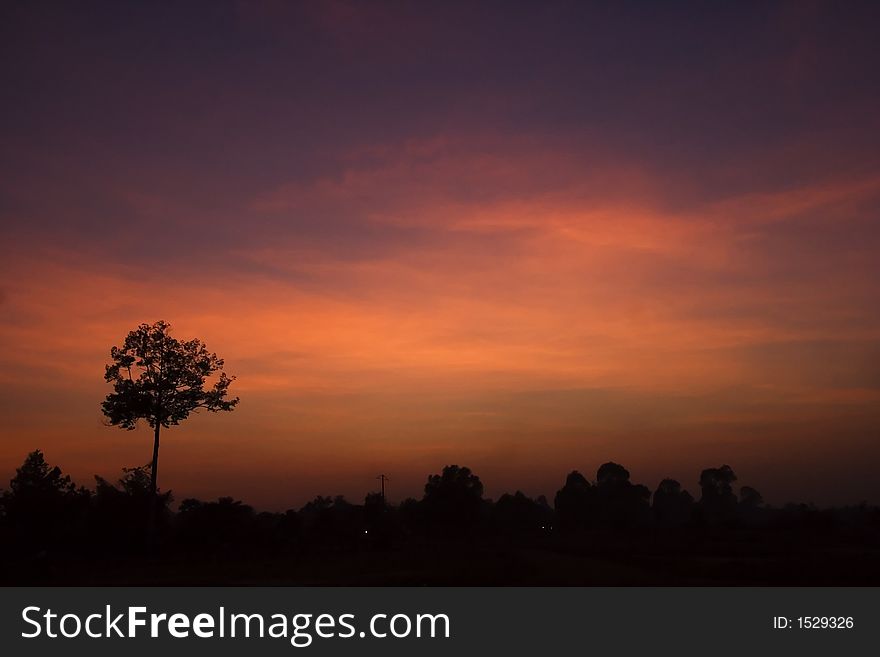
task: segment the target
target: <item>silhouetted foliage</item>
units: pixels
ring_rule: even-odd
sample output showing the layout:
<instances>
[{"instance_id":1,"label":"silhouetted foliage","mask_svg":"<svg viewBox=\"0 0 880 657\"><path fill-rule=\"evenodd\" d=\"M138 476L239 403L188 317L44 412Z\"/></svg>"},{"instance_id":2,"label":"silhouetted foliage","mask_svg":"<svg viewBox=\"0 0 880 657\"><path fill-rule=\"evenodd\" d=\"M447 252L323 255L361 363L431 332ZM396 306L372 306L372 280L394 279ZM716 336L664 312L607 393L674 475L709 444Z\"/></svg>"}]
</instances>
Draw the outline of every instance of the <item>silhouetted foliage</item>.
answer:
<instances>
[{"instance_id":1,"label":"silhouetted foliage","mask_svg":"<svg viewBox=\"0 0 880 657\"><path fill-rule=\"evenodd\" d=\"M442 474L429 476L425 486L422 507L429 522L450 526L466 527L475 525L481 515L483 486L479 478L471 472L469 468L450 465L443 467Z\"/></svg>"},{"instance_id":2,"label":"silhouetted foliage","mask_svg":"<svg viewBox=\"0 0 880 657\"><path fill-rule=\"evenodd\" d=\"M7 503L7 511L11 510L15 505L35 505L33 509L62 500L75 492L75 487L69 476L63 474L59 466L52 467L46 462L43 452L38 449L28 454L21 467L16 469L16 475L9 481L9 498L13 503L12 507Z\"/></svg>"},{"instance_id":3,"label":"silhouetted foliage","mask_svg":"<svg viewBox=\"0 0 880 657\"><path fill-rule=\"evenodd\" d=\"M630 527L647 521L648 515L650 492L645 486L632 484L630 480L630 473L622 466L611 461L600 466L597 472L597 483L596 488L599 522L601 526L617 528Z\"/></svg>"},{"instance_id":4,"label":"silhouetted foliage","mask_svg":"<svg viewBox=\"0 0 880 657\"><path fill-rule=\"evenodd\" d=\"M360 541L365 528L361 512L362 508L351 504L342 496L331 497L318 496L298 511L309 545L320 545L324 547L350 547Z\"/></svg>"},{"instance_id":5,"label":"silhouetted foliage","mask_svg":"<svg viewBox=\"0 0 880 657\"><path fill-rule=\"evenodd\" d=\"M598 467L596 480L597 486L604 487L609 489L624 486L629 484L630 474L628 470L619 464L612 462L607 462Z\"/></svg>"},{"instance_id":6,"label":"silhouetted foliage","mask_svg":"<svg viewBox=\"0 0 880 657\"><path fill-rule=\"evenodd\" d=\"M181 501L177 519L181 539L188 544L224 548L241 543L254 543L259 534L256 515L252 507L230 497L221 497L215 502L204 502L190 498Z\"/></svg>"},{"instance_id":7,"label":"silhouetted foliage","mask_svg":"<svg viewBox=\"0 0 880 657\"><path fill-rule=\"evenodd\" d=\"M703 470L700 477L701 497L699 502L703 520L712 524L729 523L734 519L737 505L737 499L732 484L738 479L731 467L723 464L720 468L710 468Z\"/></svg>"},{"instance_id":8,"label":"silhouetted foliage","mask_svg":"<svg viewBox=\"0 0 880 657\"><path fill-rule=\"evenodd\" d=\"M553 527L553 513L543 496L534 501L519 490L514 495L506 494L502 495L495 504L492 511L494 525L497 530L507 535L539 535L549 533Z\"/></svg>"},{"instance_id":9,"label":"silhouetted foliage","mask_svg":"<svg viewBox=\"0 0 880 657\"><path fill-rule=\"evenodd\" d=\"M167 527L169 515L169 506L172 500L171 492L152 494L151 486L150 465L129 468L123 468L123 475L115 486L100 476L95 475L96 487L92 502L91 524L93 534L104 536L103 544L110 543L117 546L121 544L134 548L143 547L146 539L146 529L151 513L163 530Z\"/></svg>"},{"instance_id":10,"label":"silhouetted foliage","mask_svg":"<svg viewBox=\"0 0 880 657\"><path fill-rule=\"evenodd\" d=\"M585 529L595 524L597 497L595 489L581 473L575 470L568 475L564 486L555 494L554 505L560 528L564 530Z\"/></svg>"},{"instance_id":11,"label":"silhouetted foliage","mask_svg":"<svg viewBox=\"0 0 880 657\"><path fill-rule=\"evenodd\" d=\"M29 550L54 547L78 537L81 520L87 510L90 493L84 489L77 489L68 476L63 474L61 468L48 465L41 450L36 450L28 454L9 484L9 490L2 494L3 520L12 541Z\"/></svg>"},{"instance_id":12,"label":"silhouetted foliage","mask_svg":"<svg viewBox=\"0 0 880 657\"><path fill-rule=\"evenodd\" d=\"M399 531L396 515L393 508L388 504L382 493L374 492L366 495L363 508L364 533L372 544L387 544Z\"/></svg>"},{"instance_id":13,"label":"silhouetted foliage","mask_svg":"<svg viewBox=\"0 0 880 657\"><path fill-rule=\"evenodd\" d=\"M258 515L258 521L269 543L280 548L290 548L294 547L301 533L301 519L296 511L290 509L282 513L271 513L263 512Z\"/></svg>"},{"instance_id":14,"label":"silhouetted foliage","mask_svg":"<svg viewBox=\"0 0 880 657\"><path fill-rule=\"evenodd\" d=\"M209 502L188 498L172 512L170 491L154 499L159 532L150 536L142 520L153 509L149 465L126 469L115 484L96 476L94 493L78 487L38 451L29 454L0 498L0 579L22 583L57 583L85 572L68 564L92 564L91 575L81 575L85 582L101 581L107 563L131 564L115 583L149 581L158 567L172 582L213 583L233 578L226 566L247 570L271 560L299 573L292 583L308 578L314 564L325 564L322 578L352 584L372 558L388 559L381 582L410 583L410 568L432 569L439 560L449 560L445 583L481 581L481 571L468 570L474 558L507 559L524 557L529 567L491 579L488 583L513 583L534 576L528 583L577 583L568 570L585 557L592 577L625 560L623 572L656 564L657 573L668 567L699 577L716 562L715 577L727 577L727 563L741 563L737 583L747 583L757 564L767 564L759 581L804 582L804 573L826 572L835 566L840 576L827 576L830 583L880 582L880 571L870 559L880 551L880 509L865 504L839 509L818 509L811 505L789 505L780 509L768 507L755 489L744 485L736 498L733 470L727 466L703 470L699 504L673 479L662 479L648 508L648 489L631 482L627 469L609 462L598 468L595 485L574 470L556 495L553 510L543 497L532 499L520 491L501 495L495 504L483 498L482 481L467 468L451 465L427 479L423 500L407 499L394 507L379 493L369 493L361 506L333 496L318 496L297 511L257 513L251 506L228 496ZM828 556L835 550L848 555L844 565ZM802 562L785 567L796 550ZM545 567L556 573L550 580L540 578ZM822 564L824 569L804 568L804 563ZM201 569L202 576L190 576L191 569Z\"/></svg>"},{"instance_id":15,"label":"silhouetted foliage","mask_svg":"<svg viewBox=\"0 0 880 657\"><path fill-rule=\"evenodd\" d=\"M740 490L740 506L748 508L758 508L763 505L763 498L757 490L748 486L743 486Z\"/></svg>"},{"instance_id":16,"label":"silhouetted foliage","mask_svg":"<svg viewBox=\"0 0 880 657\"><path fill-rule=\"evenodd\" d=\"M410 534L416 531L423 531L425 527L425 520L421 511L422 507L420 501L410 497L400 502L397 512L402 525Z\"/></svg>"},{"instance_id":17,"label":"silhouetted foliage","mask_svg":"<svg viewBox=\"0 0 880 657\"><path fill-rule=\"evenodd\" d=\"M659 485L653 496L652 508L655 521L658 525L668 527L680 527L686 524L691 518L694 502L693 498L686 490L682 490L679 482L672 479L663 479Z\"/></svg>"},{"instance_id":18,"label":"silhouetted foliage","mask_svg":"<svg viewBox=\"0 0 880 657\"><path fill-rule=\"evenodd\" d=\"M388 510L389 507L383 495L378 492L370 492L365 497L364 506L365 510L368 510L377 514L381 514Z\"/></svg>"},{"instance_id":19,"label":"silhouetted foliage","mask_svg":"<svg viewBox=\"0 0 880 657\"><path fill-rule=\"evenodd\" d=\"M129 430L134 429L140 420L145 420L154 431L154 446L151 467L151 490L154 495L157 489L159 438L161 428L178 424L199 408L214 412L232 410L238 402L238 398L227 399L228 388L234 379L223 372L224 361L208 350L200 340L180 341L170 336L170 323L159 321L153 324L142 324L126 336L122 347L111 347L111 363L105 367L105 380L113 385L114 390L102 404L102 410L110 424ZM220 373L212 387L206 388L208 377Z\"/></svg>"},{"instance_id":20,"label":"silhouetted foliage","mask_svg":"<svg viewBox=\"0 0 880 657\"><path fill-rule=\"evenodd\" d=\"M765 512L763 498L759 491L752 487L744 486L740 489L738 509L738 515L740 520L748 525L758 525L763 524L767 521L767 516Z\"/></svg>"}]
</instances>

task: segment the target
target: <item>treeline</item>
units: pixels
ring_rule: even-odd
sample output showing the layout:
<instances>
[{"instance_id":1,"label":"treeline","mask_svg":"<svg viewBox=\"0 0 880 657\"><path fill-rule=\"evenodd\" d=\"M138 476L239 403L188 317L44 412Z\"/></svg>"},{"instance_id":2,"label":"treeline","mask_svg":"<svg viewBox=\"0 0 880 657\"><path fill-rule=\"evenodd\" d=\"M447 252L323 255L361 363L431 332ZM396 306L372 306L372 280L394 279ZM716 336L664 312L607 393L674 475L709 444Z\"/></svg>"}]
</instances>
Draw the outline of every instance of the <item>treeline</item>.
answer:
<instances>
[{"instance_id":1,"label":"treeline","mask_svg":"<svg viewBox=\"0 0 880 657\"><path fill-rule=\"evenodd\" d=\"M216 501L182 500L176 512L171 510L171 492L151 495L149 466L126 469L115 484L97 476L94 490L75 486L60 468L49 465L39 450L30 453L0 498L0 545L5 553L20 556L49 553L127 554L163 548L203 553L220 550L339 550L393 547L414 539L495 537L504 540L555 538L601 532L606 534L640 530L668 532L748 529L767 530L807 527L827 531L842 527L866 529L876 534L880 526L880 508L865 506L820 510L808 505L792 505L779 509L767 507L758 491L745 485L735 492L736 475L728 465L701 471L698 500L672 479L664 479L653 493L647 487L631 482L629 472L617 463L604 463L592 481L577 471L571 472L551 503L542 496L534 499L519 492L502 495L496 502L484 498L482 481L466 467L451 465L427 479L422 499L408 499L393 507L378 493L369 493L362 504L353 504L341 497L317 497L300 509L278 513L258 512L246 504L228 497Z\"/></svg>"}]
</instances>

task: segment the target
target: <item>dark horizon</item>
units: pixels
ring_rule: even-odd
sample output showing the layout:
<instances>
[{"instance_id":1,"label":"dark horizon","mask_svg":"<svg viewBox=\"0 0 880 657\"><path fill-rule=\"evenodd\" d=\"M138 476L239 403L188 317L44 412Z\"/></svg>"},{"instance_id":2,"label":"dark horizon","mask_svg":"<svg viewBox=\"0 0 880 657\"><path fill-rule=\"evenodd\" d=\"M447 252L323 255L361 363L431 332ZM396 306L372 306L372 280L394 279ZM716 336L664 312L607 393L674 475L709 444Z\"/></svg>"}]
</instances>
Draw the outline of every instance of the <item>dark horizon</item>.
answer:
<instances>
[{"instance_id":1,"label":"dark horizon","mask_svg":"<svg viewBox=\"0 0 880 657\"><path fill-rule=\"evenodd\" d=\"M449 465L427 477L421 497L392 505L379 491L366 495L362 503L319 495L301 507L271 514L228 496L213 500L185 499L172 511L170 493L155 494L151 468L128 469L116 483L98 478L93 491L79 489L38 450L29 454L0 500L0 581L4 584L102 585L175 584L400 585L797 585L809 584L864 585L879 581L877 550L880 507L863 505L838 509L819 509L801 504L778 509L766 506L758 489L737 485L737 474L727 465L701 471L698 495L691 495L676 481L666 479L653 491L633 481L627 468L612 462L601 464L592 480L573 470L551 500L514 493L488 501L480 476L465 466Z\"/></svg>"},{"instance_id":2,"label":"dark horizon","mask_svg":"<svg viewBox=\"0 0 880 657\"><path fill-rule=\"evenodd\" d=\"M444 464L421 476L422 486L411 493L395 495L393 484L397 478L382 474L372 477L373 486L365 488L362 493L351 496L330 490L317 491L303 500L285 502L278 500L276 504L267 506L254 505L249 500L230 491L213 497L202 497L191 495L182 495L172 489L158 487L159 495L167 496L169 509L176 510L180 503L187 500L197 500L208 503L221 499L228 499L245 504L259 512L280 513L299 510L320 498L332 499L344 499L348 504L359 505L366 498L380 494L389 505L398 506L409 501L418 500L424 493L425 482L446 468L462 468L473 473L481 480L481 494L485 492L483 499L490 504L503 497L521 493L534 500L545 499L552 508L554 499L570 475L582 474L590 485L595 486L600 478L598 474L604 466L622 467L626 473L626 481L645 489L650 494L646 499L650 502L659 488L666 482L673 482L678 485L683 493L691 494L696 501L700 499L701 477L710 470L730 468L734 474L738 471L727 463L708 465L697 473L693 481L682 481L670 476L664 476L654 484L643 482L632 476L626 466L612 461L605 461L594 468L575 467L567 470L560 479L557 488L547 492L530 493L520 486L504 490L493 496L487 492L490 488L479 474L467 466L454 463ZM760 492L760 507L768 509L783 509L787 507L808 507L818 510L826 510L862 506L879 507L867 500L859 500L837 505L822 505L807 496L776 503L766 499L757 483L736 475L731 483L733 493L739 498L741 489ZM122 467L117 473L96 473L87 481L80 481L69 476L62 464L54 461L39 448L29 451L23 462L38 452L52 467L57 466L76 488L94 492L97 481L116 485L130 472L142 470L150 471L150 464ZM9 489L7 485L0 485L0 494ZM379 482L384 475L385 481Z\"/></svg>"}]
</instances>

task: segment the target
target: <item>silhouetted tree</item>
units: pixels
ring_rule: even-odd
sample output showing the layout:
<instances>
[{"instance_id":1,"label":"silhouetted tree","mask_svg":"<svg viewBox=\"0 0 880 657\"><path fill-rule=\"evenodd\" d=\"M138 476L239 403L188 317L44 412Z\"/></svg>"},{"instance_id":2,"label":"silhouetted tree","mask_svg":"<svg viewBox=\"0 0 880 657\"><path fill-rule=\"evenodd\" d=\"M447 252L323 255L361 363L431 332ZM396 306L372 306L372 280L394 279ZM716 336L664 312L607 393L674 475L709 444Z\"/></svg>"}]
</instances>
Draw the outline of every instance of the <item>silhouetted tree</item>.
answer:
<instances>
[{"instance_id":1,"label":"silhouetted tree","mask_svg":"<svg viewBox=\"0 0 880 657\"><path fill-rule=\"evenodd\" d=\"M597 474L597 481L596 490L600 523L605 526L618 528L631 526L646 521L648 516L650 492L645 486L632 484L630 480L630 473L622 466L613 462L608 462L599 467Z\"/></svg>"},{"instance_id":2,"label":"silhouetted tree","mask_svg":"<svg viewBox=\"0 0 880 657\"><path fill-rule=\"evenodd\" d=\"M444 466L441 474L430 475L425 486L422 506L428 518L434 522L458 526L472 525L478 520L481 513L483 486L479 478L468 468L455 465Z\"/></svg>"},{"instance_id":3,"label":"silhouetted tree","mask_svg":"<svg viewBox=\"0 0 880 657\"><path fill-rule=\"evenodd\" d=\"M503 494L494 505L492 511L492 515L495 527L503 533L508 534L538 534L550 532L553 521L553 512L546 503L546 499L542 497L537 500L533 500L520 491L513 494Z\"/></svg>"},{"instance_id":4,"label":"silhouetted tree","mask_svg":"<svg viewBox=\"0 0 880 657\"><path fill-rule=\"evenodd\" d=\"M594 488L586 478L579 472L575 470L568 474L564 487L556 493L554 500L554 506L560 528L567 529L585 528L591 526L595 519L596 493Z\"/></svg>"},{"instance_id":5,"label":"silhouetted tree","mask_svg":"<svg viewBox=\"0 0 880 657\"><path fill-rule=\"evenodd\" d=\"M740 505L749 508L757 508L763 505L763 498L759 491L754 488L747 486L743 486L740 490Z\"/></svg>"},{"instance_id":6,"label":"silhouetted tree","mask_svg":"<svg viewBox=\"0 0 880 657\"><path fill-rule=\"evenodd\" d=\"M761 524L766 521L767 516L762 495L754 488L747 486L743 486L740 490L738 509L739 517L748 525L752 526Z\"/></svg>"},{"instance_id":7,"label":"silhouetted tree","mask_svg":"<svg viewBox=\"0 0 880 657\"><path fill-rule=\"evenodd\" d=\"M600 466L597 472L597 486L610 488L619 486L623 486L630 483L630 473L626 468L619 464L612 462L606 462Z\"/></svg>"},{"instance_id":8,"label":"silhouetted tree","mask_svg":"<svg viewBox=\"0 0 880 657\"><path fill-rule=\"evenodd\" d=\"M737 498L733 491L733 483L737 478L731 467L726 464L718 468L710 468L703 470L700 477L701 497L699 504L705 520L712 523L725 523L731 521L735 515L737 503Z\"/></svg>"},{"instance_id":9,"label":"silhouetted tree","mask_svg":"<svg viewBox=\"0 0 880 657\"><path fill-rule=\"evenodd\" d=\"M55 500L62 499L75 491L75 486L68 475L64 475L59 466L52 467L46 462L43 452L38 449L28 454L21 467L16 469L16 474L10 482L10 488L9 493L14 501L21 504L32 501Z\"/></svg>"},{"instance_id":10,"label":"silhouetted tree","mask_svg":"<svg viewBox=\"0 0 880 657\"><path fill-rule=\"evenodd\" d=\"M422 503L414 498L410 497L400 502L397 509L401 524L405 532L412 532L423 529L424 523L424 516L422 512Z\"/></svg>"},{"instance_id":11,"label":"silhouetted tree","mask_svg":"<svg viewBox=\"0 0 880 657\"><path fill-rule=\"evenodd\" d=\"M326 547L342 548L356 545L361 536L364 529L362 517L362 507L350 504L342 495L333 497L319 496L305 505L298 514L302 521L303 533L308 541Z\"/></svg>"},{"instance_id":12,"label":"silhouetted tree","mask_svg":"<svg viewBox=\"0 0 880 657\"><path fill-rule=\"evenodd\" d=\"M117 545L127 541L136 545L140 543L144 537L144 529L151 516L159 518L162 525L166 524L172 498L171 491L153 495L151 488L150 464L131 468L123 468L123 474L116 486L99 476L95 476L96 484L95 493L92 500L92 533L113 533L112 543Z\"/></svg>"},{"instance_id":13,"label":"silhouetted tree","mask_svg":"<svg viewBox=\"0 0 880 657\"><path fill-rule=\"evenodd\" d=\"M254 508L231 497L221 497L215 502L204 502L191 498L183 500L180 505L177 518L178 530L182 539L188 543L217 548L243 544L254 544L259 542L258 530Z\"/></svg>"},{"instance_id":14,"label":"silhouetted tree","mask_svg":"<svg viewBox=\"0 0 880 657\"><path fill-rule=\"evenodd\" d=\"M295 510L290 509L282 513L259 513L257 519L262 531L269 539L273 545L283 548L291 548L295 543L300 535L301 519Z\"/></svg>"},{"instance_id":15,"label":"silhouetted tree","mask_svg":"<svg viewBox=\"0 0 880 657\"><path fill-rule=\"evenodd\" d=\"M108 395L102 405L102 409L110 424L129 430L135 429L139 420L145 420L154 431L153 453L150 472L150 491L156 496L160 430L180 423L192 412L203 409L213 412L232 410L238 402L238 398L227 399L228 388L234 379L223 372L224 361L209 351L200 340L179 341L170 336L170 323L159 321L151 325L144 323L126 337L122 347L112 347L111 352L112 363L105 367L105 381L113 384L114 392ZM205 388L208 378L220 373L213 386Z\"/></svg>"},{"instance_id":16,"label":"silhouetted tree","mask_svg":"<svg viewBox=\"0 0 880 657\"><path fill-rule=\"evenodd\" d=\"M681 526L689 521L693 510L694 499L686 490L682 490L679 482L672 479L664 479L660 483L653 496L652 508L655 520L660 526L675 527Z\"/></svg>"},{"instance_id":17,"label":"silhouetted tree","mask_svg":"<svg viewBox=\"0 0 880 657\"><path fill-rule=\"evenodd\" d=\"M59 467L48 465L41 450L35 450L27 455L22 465L16 472L3 496L4 521L23 545L30 548L43 547L74 538L78 532L80 521L86 510L90 494L86 489L78 489Z\"/></svg>"}]
</instances>

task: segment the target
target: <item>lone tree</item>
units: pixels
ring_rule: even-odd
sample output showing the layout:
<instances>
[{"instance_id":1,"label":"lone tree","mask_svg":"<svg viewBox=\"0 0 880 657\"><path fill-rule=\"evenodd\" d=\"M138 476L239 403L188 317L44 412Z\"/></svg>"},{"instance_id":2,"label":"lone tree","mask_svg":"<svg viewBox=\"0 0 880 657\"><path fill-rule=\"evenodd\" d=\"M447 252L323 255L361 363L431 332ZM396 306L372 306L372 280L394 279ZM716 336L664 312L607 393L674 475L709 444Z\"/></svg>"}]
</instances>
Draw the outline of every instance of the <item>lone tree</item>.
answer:
<instances>
[{"instance_id":1,"label":"lone tree","mask_svg":"<svg viewBox=\"0 0 880 657\"><path fill-rule=\"evenodd\" d=\"M151 325L144 323L126 337L122 347L112 347L111 352L112 363L105 367L105 381L113 384L114 392L108 395L102 405L102 409L110 424L132 431L140 420L145 420L154 431L153 455L150 470L150 495L156 499L160 429L179 424L192 412L202 408L212 412L232 410L239 402L238 398L227 399L228 389L234 378L223 372L224 361L209 351L200 340L179 341L169 335L171 326L166 321L159 321ZM205 388L208 378L220 373L212 387Z\"/></svg>"}]
</instances>

